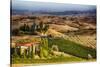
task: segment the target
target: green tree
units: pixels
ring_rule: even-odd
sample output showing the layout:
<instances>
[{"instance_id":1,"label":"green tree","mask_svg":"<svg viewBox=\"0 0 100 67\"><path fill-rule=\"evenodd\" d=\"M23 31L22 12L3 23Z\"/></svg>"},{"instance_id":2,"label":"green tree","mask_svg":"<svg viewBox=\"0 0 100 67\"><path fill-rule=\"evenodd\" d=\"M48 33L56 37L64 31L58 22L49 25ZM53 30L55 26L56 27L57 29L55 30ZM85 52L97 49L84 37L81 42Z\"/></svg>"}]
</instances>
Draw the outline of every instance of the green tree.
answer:
<instances>
[{"instance_id":1,"label":"green tree","mask_svg":"<svg viewBox=\"0 0 100 67\"><path fill-rule=\"evenodd\" d=\"M44 34L48 31L49 27L49 25L45 25L43 29Z\"/></svg>"},{"instance_id":2,"label":"green tree","mask_svg":"<svg viewBox=\"0 0 100 67\"><path fill-rule=\"evenodd\" d=\"M49 26L50 25L45 24L44 25L42 21L41 24L40 22L38 29L39 27L39 31L41 34L41 44L40 49L41 47L40 51L40 55L41 59L43 57L48 57L48 39L46 35L47 30L48 32Z\"/></svg>"},{"instance_id":3,"label":"green tree","mask_svg":"<svg viewBox=\"0 0 100 67\"><path fill-rule=\"evenodd\" d=\"M11 32L12 35L19 35L19 29L13 29Z\"/></svg>"},{"instance_id":4,"label":"green tree","mask_svg":"<svg viewBox=\"0 0 100 67\"><path fill-rule=\"evenodd\" d=\"M30 27L26 24L25 24L19 28L20 30L21 31L25 33L25 34L30 32Z\"/></svg>"},{"instance_id":5,"label":"green tree","mask_svg":"<svg viewBox=\"0 0 100 67\"><path fill-rule=\"evenodd\" d=\"M36 23L33 23L31 26L31 33L35 33L36 29Z\"/></svg>"},{"instance_id":6,"label":"green tree","mask_svg":"<svg viewBox=\"0 0 100 67\"><path fill-rule=\"evenodd\" d=\"M38 30L42 35L46 35L44 34L48 31L49 25L45 24L42 23L44 22L40 22L38 26Z\"/></svg>"}]
</instances>

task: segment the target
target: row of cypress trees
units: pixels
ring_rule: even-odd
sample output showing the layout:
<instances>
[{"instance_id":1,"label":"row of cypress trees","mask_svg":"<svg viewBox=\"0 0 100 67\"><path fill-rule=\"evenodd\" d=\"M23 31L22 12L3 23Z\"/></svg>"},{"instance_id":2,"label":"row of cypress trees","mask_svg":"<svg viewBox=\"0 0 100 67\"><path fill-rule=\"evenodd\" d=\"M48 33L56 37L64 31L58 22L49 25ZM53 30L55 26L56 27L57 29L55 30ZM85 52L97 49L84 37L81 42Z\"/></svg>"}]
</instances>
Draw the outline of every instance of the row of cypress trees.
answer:
<instances>
[{"instance_id":1,"label":"row of cypress trees","mask_svg":"<svg viewBox=\"0 0 100 67\"><path fill-rule=\"evenodd\" d=\"M41 22L38 24L37 25L34 21L32 25L24 24L17 29L13 29L12 32L13 35L17 35L24 34L32 35L37 34L34 32L38 31L37 32L45 33L48 29L49 27L49 25L45 24L42 22Z\"/></svg>"}]
</instances>

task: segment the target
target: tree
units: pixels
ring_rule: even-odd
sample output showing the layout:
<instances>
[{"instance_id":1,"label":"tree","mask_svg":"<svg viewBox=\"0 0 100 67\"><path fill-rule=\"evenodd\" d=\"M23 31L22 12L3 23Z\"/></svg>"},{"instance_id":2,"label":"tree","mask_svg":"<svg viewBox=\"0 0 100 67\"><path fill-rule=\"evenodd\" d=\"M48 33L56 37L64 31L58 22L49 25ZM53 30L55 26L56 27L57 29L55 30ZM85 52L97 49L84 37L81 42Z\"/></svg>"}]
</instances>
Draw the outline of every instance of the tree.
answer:
<instances>
[{"instance_id":1,"label":"tree","mask_svg":"<svg viewBox=\"0 0 100 67\"><path fill-rule=\"evenodd\" d=\"M38 27L41 34L43 32L43 28L44 26L43 22L40 22L39 25L39 27Z\"/></svg>"},{"instance_id":2,"label":"tree","mask_svg":"<svg viewBox=\"0 0 100 67\"><path fill-rule=\"evenodd\" d=\"M44 34L48 31L49 27L49 25L45 25L43 30L44 32Z\"/></svg>"},{"instance_id":3,"label":"tree","mask_svg":"<svg viewBox=\"0 0 100 67\"><path fill-rule=\"evenodd\" d=\"M49 29L49 25L47 24L43 24L43 22L40 22L38 26L38 31L42 34L40 35L45 35L45 34L48 30Z\"/></svg>"},{"instance_id":4,"label":"tree","mask_svg":"<svg viewBox=\"0 0 100 67\"><path fill-rule=\"evenodd\" d=\"M48 57L48 39L46 35L47 30L48 32L49 26L50 25L44 24L42 23L44 22L40 22L39 27L38 25L39 31L41 34L41 42L40 51L40 55L41 59L43 57Z\"/></svg>"},{"instance_id":5,"label":"tree","mask_svg":"<svg viewBox=\"0 0 100 67\"><path fill-rule=\"evenodd\" d=\"M36 30L36 23L33 23L31 26L31 33L34 33Z\"/></svg>"},{"instance_id":6,"label":"tree","mask_svg":"<svg viewBox=\"0 0 100 67\"><path fill-rule=\"evenodd\" d=\"M12 35L19 35L19 29L13 29L11 32Z\"/></svg>"},{"instance_id":7,"label":"tree","mask_svg":"<svg viewBox=\"0 0 100 67\"><path fill-rule=\"evenodd\" d=\"M20 30L21 31L25 33L25 34L30 32L30 27L26 24L25 24L19 28Z\"/></svg>"}]
</instances>

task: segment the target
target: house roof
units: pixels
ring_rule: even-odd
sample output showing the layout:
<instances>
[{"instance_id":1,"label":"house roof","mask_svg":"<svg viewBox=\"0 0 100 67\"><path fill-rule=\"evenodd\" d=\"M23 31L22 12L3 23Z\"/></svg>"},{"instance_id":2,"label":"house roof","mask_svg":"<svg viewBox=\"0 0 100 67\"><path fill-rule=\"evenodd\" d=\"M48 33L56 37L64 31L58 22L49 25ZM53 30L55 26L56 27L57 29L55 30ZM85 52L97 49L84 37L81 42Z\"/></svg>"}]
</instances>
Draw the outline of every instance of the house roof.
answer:
<instances>
[{"instance_id":1,"label":"house roof","mask_svg":"<svg viewBox=\"0 0 100 67\"><path fill-rule=\"evenodd\" d=\"M39 42L36 42L32 43L18 43L15 45L20 46L30 46L35 45L39 45Z\"/></svg>"}]
</instances>

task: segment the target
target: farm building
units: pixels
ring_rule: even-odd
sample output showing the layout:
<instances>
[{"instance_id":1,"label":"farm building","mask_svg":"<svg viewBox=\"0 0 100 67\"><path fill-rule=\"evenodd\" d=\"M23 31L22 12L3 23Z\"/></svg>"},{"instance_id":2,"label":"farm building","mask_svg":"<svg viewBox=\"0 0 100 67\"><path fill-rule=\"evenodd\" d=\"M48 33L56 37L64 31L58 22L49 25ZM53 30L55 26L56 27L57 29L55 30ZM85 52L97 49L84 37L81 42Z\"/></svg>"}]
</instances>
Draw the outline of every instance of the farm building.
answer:
<instances>
[{"instance_id":1,"label":"farm building","mask_svg":"<svg viewBox=\"0 0 100 67\"><path fill-rule=\"evenodd\" d=\"M46 42L47 40L46 41L44 37L43 40L44 41L38 42L27 42L29 41L26 42L24 41L12 43L11 48L12 53L11 51L12 55L14 55L14 54L19 56L22 57L29 57L34 58L35 55L37 55L41 57L46 56L47 56L48 52L48 43ZM47 43L47 46L44 44ZM45 52L45 53L44 54L44 52Z\"/></svg>"}]
</instances>

